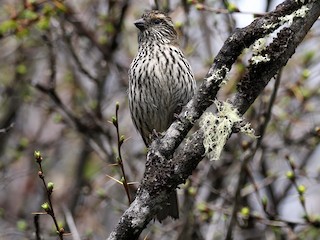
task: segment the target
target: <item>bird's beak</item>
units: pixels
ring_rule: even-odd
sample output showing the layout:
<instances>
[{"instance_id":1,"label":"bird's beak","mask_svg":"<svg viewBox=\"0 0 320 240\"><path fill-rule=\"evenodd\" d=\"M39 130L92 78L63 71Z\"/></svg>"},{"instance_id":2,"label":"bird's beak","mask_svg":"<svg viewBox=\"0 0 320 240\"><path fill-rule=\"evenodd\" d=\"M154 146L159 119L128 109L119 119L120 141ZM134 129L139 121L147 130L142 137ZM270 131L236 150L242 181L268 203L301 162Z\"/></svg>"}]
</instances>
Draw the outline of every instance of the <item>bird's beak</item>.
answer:
<instances>
[{"instance_id":1,"label":"bird's beak","mask_svg":"<svg viewBox=\"0 0 320 240\"><path fill-rule=\"evenodd\" d=\"M142 31L145 29L145 21L142 17L141 19L136 20L134 23L137 28Z\"/></svg>"}]
</instances>

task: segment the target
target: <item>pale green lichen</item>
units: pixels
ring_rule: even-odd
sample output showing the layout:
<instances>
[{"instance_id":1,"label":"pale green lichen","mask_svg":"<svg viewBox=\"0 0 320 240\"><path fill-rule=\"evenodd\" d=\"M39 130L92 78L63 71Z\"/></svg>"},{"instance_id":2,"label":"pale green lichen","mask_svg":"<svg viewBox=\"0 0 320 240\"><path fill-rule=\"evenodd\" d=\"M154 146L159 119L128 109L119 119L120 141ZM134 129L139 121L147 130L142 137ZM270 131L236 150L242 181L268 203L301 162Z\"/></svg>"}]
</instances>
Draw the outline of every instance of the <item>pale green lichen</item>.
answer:
<instances>
[{"instance_id":1,"label":"pale green lichen","mask_svg":"<svg viewBox=\"0 0 320 240\"><path fill-rule=\"evenodd\" d=\"M302 18L306 16L306 14L309 10L310 9L306 6L304 5L299 9L290 14L283 17L279 17L279 22L277 23L271 23L267 24L267 22L263 27L264 29L275 28L277 28L272 32L274 33L269 34L262 38L257 39L253 44L251 50L252 48L252 51L251 64L255 65L259 64L263 62L268 62L271 60L269 55L267 54L263 54L263 52L277 36L277 32L281 31L283 28L288 27L292 24L294 19L297 18ZM304 4L304 1L300 1L303 2Z\"/></svg>"},{"instance_id":2,"label":"pale green lichen","mask_svg":"<svg viewBox=\"0 0 320 240\"><path fill-rule=\"evenodd\" d=\"M258 64L261 62L267 62L271 60L267 54L263 55L261 55L261 52L266 49L267 45L267 35L266 37L257 39L252 46L253 58L252 56L251 60L253 64Z\"/></svg>"},{"instance_id":3,"label":"pale green lichen","mask_svg":"<svg viewBox=\"0 0 320 240\"><path fill-rule=\"evenodd\" d=\"M190 123L194 124L195 121L194 120L193 116L190 114L189 113L187 110L184 114L184 116Z\"/></svg>"},{"instance_id":4,"label":"pale green lichen","mask_svg":"<svg viewBox=\"0 0 320 240\"><path fill-rule=\"evenodd\" d=\"M226 83L227 81L225 77L223 76L226 76L228 74L229 70L227 67L224 66L222 67L221 68L216 70L213 74L206 78L207 81L209 82L213 81L218 82L220 82L219 87L220 87ZM225 71L225 74L223 74L223 71Z\"/></svg>"},{"instance_id":5,"label":"pale green lichen","mask_svg":"<svg viewBox=\"0 0 320 240\"><path fill-rule=\"evenodd\" d=\"M245 133L247 135L252 138L257 138L259 137L255 135L255 132L253 128L252 128L250 123L246 123L244 126L240 127L240 131L241 133Z\"/></svg>"},{"instance_id":6,"label":"pale green lichen","mask_svg":"<svg viewBox=\"0 0 320 240\"><path fill-rule=\"evenodd\" d=\"M256 40L253 45L252 48L253 53L256 53L257 54L266 49L267 43L267 42L266 38L260 38Z\"/></svg>"},{"instance_id":7,"label":"pale green lichen","mask_svg":"<svg viewBox=\"0 0 320 240\"><path fill-rule=\"evenodd\" d=\"M271 24L266 24L262 26L262 28L268 30L268 29L277 27L278 23L269 23Z\"/></svg>"},{"instance_id":8,"label":"pale green lichen","mask_svg":"<svg viewBox=\"0 0 320 240\"><path fill-rule=\"evenodd\" d=\"M252 63L255 64L259 64L261 62L266 62L270 61L270 59L268 55L268 54L263 55L265 56L260 55L254 56L251 58Z\"/></svg>"},{"instance_id":9,"label":"pale green lichen","mask_svg":"<svg viewBox=\"0 0 320 240\"><path fill-rule=\"evenodd\" d=\"M200 126L203 131L204 135L204 139L203 144L205 149L205 153L210 160L217 160L219 159L224 146L227 140L232 132L232 128L234 124L243 120L243 119L239 114L237 110L230 103L226 102L220 102L216 100L214 102L217 108L217 114L215 115L210 112L204 114L200 121ZM251 128L249 123L240 128L240 131L245 133L250 136L254 136L254 130Z\"/></svg>"},{"instance_id":10,"label":"pale green lichen","mask_svg":"<svg viewBox=\"0 0 320 240\"><path fill-rule=\"evenodd\" d=\"M287 15L283 17L279 17L279 21L280 20L282 24L286 23L290 25L293 23L294 18L302 18L306 16L306 14L309 10L310 9L306 6L304 4L301 8L295 11L289 15Z\"/></svg>"}]
</instances>

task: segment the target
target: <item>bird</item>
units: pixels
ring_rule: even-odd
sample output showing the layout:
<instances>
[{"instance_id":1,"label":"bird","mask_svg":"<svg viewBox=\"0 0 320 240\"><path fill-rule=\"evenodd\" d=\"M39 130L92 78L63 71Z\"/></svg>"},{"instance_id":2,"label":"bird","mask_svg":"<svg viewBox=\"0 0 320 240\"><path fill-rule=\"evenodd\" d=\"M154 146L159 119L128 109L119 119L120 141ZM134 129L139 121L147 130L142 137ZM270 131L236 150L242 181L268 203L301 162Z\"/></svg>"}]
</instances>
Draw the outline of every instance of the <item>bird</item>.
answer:
<instances>
[{"instance_id":1,"label":"bird","mask_svg":"<svg viewBox=\"0 0 320 240\"><path fill-rule=\"evenodd\" d=\"M129 84L128 94L131 117L136 128L140 134L146 146L149 147L152 141L151 137L155 132L160 133L166 131L182 108L193 96L196 88L196 83L193 72L189 63L179 47L178 40L178 36L171 18L167 13L159 10L148 10L141 17L133 23L138 29L138 52L131 64L128 72ZM157 218L160 222L169 216L175 219L179 218L178 204L176 190L168 198L167 203L163 206L161 211L157 214Z\"/></svg>"}]
</instances>

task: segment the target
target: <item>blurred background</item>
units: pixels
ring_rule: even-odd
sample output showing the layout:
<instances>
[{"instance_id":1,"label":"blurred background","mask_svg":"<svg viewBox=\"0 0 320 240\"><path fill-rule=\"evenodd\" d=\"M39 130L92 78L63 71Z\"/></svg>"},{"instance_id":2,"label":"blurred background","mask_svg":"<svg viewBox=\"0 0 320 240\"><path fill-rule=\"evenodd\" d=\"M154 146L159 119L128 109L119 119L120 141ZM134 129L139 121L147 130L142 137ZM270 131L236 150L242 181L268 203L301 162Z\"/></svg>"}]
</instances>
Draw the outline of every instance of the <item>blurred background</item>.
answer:
<instances>
[{"instance_id":1,"label":"blurred background","mask_svg":"<svg viewBox=\"0 0 320 240\"><path fill-rule=\"evenodd\" d=\"M39 169L34 157L34 151L39 150L43 158L42 166L46 181L55 183L52 199L57 220L67 233L76 228L72 235L65 235L63 239L105 239L115 226L124 210L128 207L128 199L122 183L123 174L117 162L118 150L117 130L111 120L115 115L116 103L119 103L118 130L125 138L121 151L125 172L132 197L143 175L146 150L142 140L133 126L129 112L127 94L128 82L127 73L129 66L137 51L137 30L133 23L145 10L155 8L169 11L180 37L181 47L193 68L198 84L202 81L220 48L234 29L250 24L256 14L261 14L272 10L282 1L270 0L246 1L208 0L204 1L168 0L158 1L136 0L51 0L0 0L0 239L35 239L34 213L44 212L40 205L48 201L46 193L38 174ZM261 144L243 172L240 168L244 153L256 140L235 133L228 142L219 161L203 160L185 185L181 186L178 192L180 205L180 219L176 221L168 219L162 224L153 221L142 234L140 239L222 239L228 231L233 231L236 239L319 239L320 201L319 143L320 133L320 22L318 20L276 80L273 79L245 116L260 137ZM248 48L237 61L229 75L229 83L219 92L219 100L231 99L236 89L236 84L244 73L251 52ZM45 239L57 239L52 219L47 215L39 215L40 234ZM238 204L236 219L230 227L229 222L235 200ZM246 174L245 184L240 187L240 195L235 195L241 174Z\"/></svg>"}]
</instances>

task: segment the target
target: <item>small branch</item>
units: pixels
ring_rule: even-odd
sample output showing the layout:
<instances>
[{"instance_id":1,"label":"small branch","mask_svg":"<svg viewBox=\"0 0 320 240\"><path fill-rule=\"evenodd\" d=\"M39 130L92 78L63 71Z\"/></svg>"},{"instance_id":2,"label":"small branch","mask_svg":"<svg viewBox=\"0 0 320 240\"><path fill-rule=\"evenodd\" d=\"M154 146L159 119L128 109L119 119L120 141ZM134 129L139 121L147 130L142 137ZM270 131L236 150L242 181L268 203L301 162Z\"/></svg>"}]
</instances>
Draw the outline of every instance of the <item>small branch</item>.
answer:
<instances>
[{"instance_id":1,"label":"small branch","mask_svg":"<svg viewBox=\"0 0 320 240\"><path fill-rule=\"evenodd\" d=\"M269 103L267 110L267 111L264 115L264 120L259 129L259 139L258 137L259 147L260 147L268 125L270 121L272 113L272 109L274 105L276 98L277 94L280 84L282 72L282 68L281 68L278 73L275 79L274 87L270 98Z\"/></svg>"},{"instance_id":2,"label":"small branch","mask_svg":"<svg viewBox=\"0 0 320 240\"><path fill-rule=\"evenodd\" d=\"M130 193L127 179L124 167L121 151L121 147L125 139L123 135L120 135L119 123L118 118L119 107L119 103L117 101L116 106L116 108L115 117L112 118L112 122L116 129L117 137L117 150L118 152L117 163L120 167L122 173L123 179L120 181L124 187L125 191L126 192L129 204L130 205L132 201L130 195Z\"/></svg>"},{"instance_id":3,"label":"small branch","mask_svg":"<svg viewBox=\"0 0 320 240\"><path fill-rule=\"evenodd\" d=\"M233 228L234 228L237 218L237 214L239 209L241 197L241 190L246 181L247 177L246 171L247 167L247 165L251 160L254 156L257 150L258 145L257 141L253 149L250 149L245 153L241 163L241 167L239 173L239 178L237 182L236 190L234 200L233 208L226 235L225 239L228 240L232 239Z\"/></svg>"},{"instance_id":4,"label":"small branch","mask_svg":"<svg viewBox=\"0 0 320 240\"><path fill-rule=\"evenodd\" d=\"M42 37L44 41L48 48L49 52L49 65L51 70L50 73L49 80L49 84L50 88L54 89L56 86L56 76L57 70L56 61L56 57L53 44L52 43L52 42L47 35L43 35ZM48 31L48 35L50 35L50 28Z\"/></svg>"},{"instance_id":5,"label":"small branch","mask_svg":"<svg viewBox=\"0 0 320 240\"><path fill-rule=\"evenodd\" d=\"M296 166L293 159L289 156L286 156L286 159L290 167L291 171L287 172L287 178L292 182L294 187L298 193L299 195L299 201L303 209L305 216L304 216L307 222L312 222L310 217L307 211L305 201L305 195L306 187L303 185L298 185L295 172L296 168Z\"/></svg>"},{"instance_id":6,"label":"small branch","mask_svg":"<svg viewBox=\"0 0 320 240\"><path fill-rule=\"evenodd\" d=\"M65 26L61 22L63 34L66 40L66 44L68 45L71 55L73 58L75 62L78 67L79 71L81 72L91 80L95 83L97 84L99 83L99 79L93 76L90 72L85 69L81 61L78 56L77 57L76 51L71 40L71 36L67 34L65 30Z\"/></svg>"},{"instance_id":7,"label":"small branch","mask_svg":"<svg viewBox=\"0 0 320 240\"><path fill-rule=\"evenodd\" d=\"M11 123L9 126L4 128L0 129L0 134L4 134L8 132L14 127L14 123Z\"/></svg>"},{"instance_id":8,"label":"small branch","mask_svg":"<svg viewBox=\"0 0 320 240\"><path fill-rule=\"evenodd\" d=\"M113 24L114 29L116 29L116 30L109 43L107 44L101 44L97 39L95 35L95 32L87 28L86 25L77 19L75 12L71 6L67 4L64 4L65 8L66 8L65 15L66 20L71 23L74 27L75 30L79 36L85 36L102 54L104 58L108 63L112 56L112 55L117 48L118 44L118 37L121 32L123 22L125 18L125 15L129 7L130 1L126 0L122 2L122 4L120 13L120 17L119 17L117 22Z\"/></svg>"},{"instance_id":9,"label":"small branch","mask_svg":"<svg viewBox=\"0 0 320 240\"><path fill-rule=\"evenodd\" d=\"M35 214L34 217L34 222L35 230L36 240L41 240L40 231L39 219L40 215L39 214Z\"/></svg>"},{"instance_id":10,"label":"small branch","mask_svg":"<svg viewBox=\"0 0 320 240\"><path fill-rule=\"evenodd\" d=\"M35 151L34 155L39 168L38 175L42 182L44 186L47 196L48 203L46 203L42 204L42 207L46 212L48 214L52 217L56 230L60 240L63 240L64 229L59 227L55 214L52 201L53 183L51 182L47 184L45 180L44 173L42 166L42 157L39 151Z\"/></svg>"},{"instance_id":11,"label":"small branch","mask_svg":"<svg viewBox=\"0 0 320 240\"><path fill-rule=\"evenodd\" d=\"M307 165L310 160L312 155L315 153L316 149L311 149L311 147L306 155L299 164L295 163L295 170L298 171L302 169ZM292 187L293 184L291 180L287 185L283 187L283 191L281 193L275 200L276 204L278 204L285 199L288 194L288 193Z\"/></svg>"},{"instance_id":12,"label":"small branch","mask_svg":"<svg viewBox=\"0 0 320 240\"><path fill-rule=\"evenodd\" d=\"M66 221L70 229L72 235L72 239L75 240L81 240L80 234L79 233L76 227L74 219L70 211L67 207L64 206L63 209L64 209Z\"/></svg>"},{"instance_id":13,"label":"small branch","mask_svg":"<svg viewBox=\"0 0 320 240\"><path fill-rule=\"evenodd\" d=\"M105 136L109 137L109 133L106 129L101 121L97 120L94 116L90 116L90 124L88 125L86 121L82 118L78 117L71 111L68 108L62 101L54 89L37 83L33 86L40 91L48 95L51 99L56 105L61 114L64 116L64 120L70 125L76 129L86 137L85 139L89 142L90 146L97 152L102 159L113 159L113 153L108 151L104 146L101 140L101 136Z\"/></svg>"},{"instance_id":14,"label":"small branch","mask_svg":"<svg viewBox=\"0 0 320 240\"><path fill-rule=\"evenodd\" d=\"M260 125L259 134L257 134L261 137L258 139L259 143L260 148L262 144L262 140L265 134L266 128L271 118L272 110L272 108L275 102L276 97L280 84L281 77L282 73L282 68L277 75L276 79L275 80L274 86L268 107L267 111L264 116L264 122ZM272 204L274 207L275 212L273 214L277 215L277 210L274 192L272 185L273 184L269 184L268 186L267 184L266 190L269 194ZM263 157L264 157L264 153L262 151L261 162L261 174L265 177L267 177L267 172L268 172L267 168L266 161Z\"/></svg>"},{"instance_id":15,"label":"small branch","mask_svg":"<svg viewBox=\"0 0 320 240\"><path fill-rule=\"evenodd\" d=\"M253 15L256 17L260 17L265 15L268 13L258 13L250 12L240 11L235 5L234 7L230 9L214 8L206 5L202 3L195 3L195 8L200 11L207 11L212 12L218 14L233 14L231 13L248 14Z\"/></svg>"}]
</instances>

